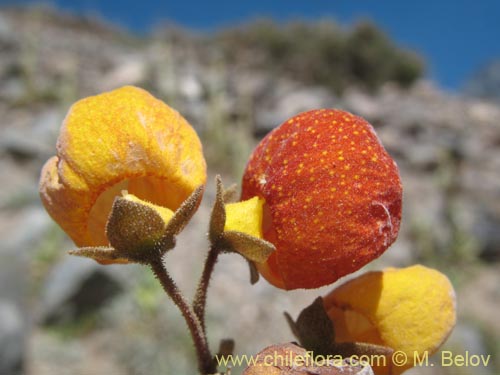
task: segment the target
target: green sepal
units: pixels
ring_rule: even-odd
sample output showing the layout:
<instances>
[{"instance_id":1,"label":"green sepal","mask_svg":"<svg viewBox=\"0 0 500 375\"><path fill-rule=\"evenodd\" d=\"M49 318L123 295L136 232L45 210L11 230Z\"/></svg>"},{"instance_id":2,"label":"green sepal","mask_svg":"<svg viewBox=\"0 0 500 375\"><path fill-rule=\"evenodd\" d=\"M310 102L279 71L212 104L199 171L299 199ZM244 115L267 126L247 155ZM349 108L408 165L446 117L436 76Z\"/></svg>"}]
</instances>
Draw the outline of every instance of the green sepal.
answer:
<instances>
[{"instance_id":1,"label":"green sepal","mask_svg":"<svg viewBox=\"0 0 500 375\"><path fill-rule=\"evenodd\" d=\"M162 252L172 249L175 245L175 241L174 237L180 233L190 221L197 209L201 201L204 190L204 185L200 185L181 205L174 213L174 214L167 224L162 237L158 245Z\"/></svg>"},{"instance_id":2,"label":"green sepal","mask_svg":"<svg viewBox=\"0 0 500 375\"><path fill-rule=\"evenodd\" d=\"M67 252L71 255L83 257L90 258L100 263L125 263L128 261L123 258L117 250L111 247L84 247L69 251Z\"/></svg>"},{"instance_id":3,"label":"green sepal","mask_svg":"<svg viewBox=\"0 0 500 375\"><path fill-rule=\"evenodd\" d=\"M260 275L254 262L250 261L247 259L246 259L249 266L250 277L250 281L251 285L253 285L257 283L259 281Z\"/></svg>"},{"instance_id":4,"label":"green sepal","mask_svg":"<svg viewBox=\"0 0 500 375\"><path fill-rule=\"evenodd\" d=\"M234 353L235 343L234 339L229 338L225 338L220 340L218 352L217 351L217 356L221 357L230 356Z\"/></svg>"},{"instance_id":5,"label":"green sepal","mask_svg":"<svg viewBox=\"0 0 500 375\"><path fill-rule=\"evenodd\" d=\"M275 246L271 243L267 241L247 234L242 232L232 231L224 231L220 240L223 250L229 252L236 252L240 254L250 261L260 263L265 262L271 254L271 253L275 251Z\"/></svg>"},{"instance_id":6,"label":"green sepal","mask_svg":"<svg viewBox=\"0 0 500 375\"><path fill-rule=\"evenodd\" d=\"M225 338L227 339L221 339L219 344L219 348L216 355L214 356L212 361L213 361L214 368L217 368L223 359L231 357L233 354L235 345L235 341L234 340L230 338ZM218 372L217 374L213 374L215 375L219 375L220 374ZM226 374L229 375L230 371Z\"/></svg>"},{"instance_id":7,"label":"green sepal","mask_svg":"<svg viewBox=\"0 0 500 375\"><path fill-rule=\"evenodd\" d=\"M216 195L214 204L211 215L209 230L209 239L212 245L224 252L233 252L238 253L244 257L250 262L255 262L262 263L266 261L269 256L275 249L274 245L268 241L237 231L225 231L226 217L225 199L228 199L229 190L224 190L220 175L216 176ZM256 282L258 278L256 271L251 272L251 282Z\"/></svg>"},{"instance_id":8,"label":"green sepal","mask_svg":"<svg viewBox=\"0 0 500 375\"><path fill-rule=\"evenodd\" d=\"M117 197L114 202L106 227L106 233L111 246L123 257L132 261L141 263L146 262L152 252L156 251L156 246L164 234L166 225L161 216L153 209L147 206L121 197Z\"/></svg>"},{"instance_id":9,"label":"green sepal","mask_svg":"<svg viewBox=\"0 0 500 375\"><path fill-rule=\"evenodd\" d=\"M367 343L357 342L346 342L336 343L334 325L330 319L324 307L322 298L318 297L312 304L304 309L299 315L295 322L287 312L283 313L294 335L298 340L302 347L319 355L339 355L345 358L355 356L358 358L363 355L382 355L389 357L393 354L393 349L384 346Z\"/></svg>"},{"instance_id":10,"label":"green sepal","mask_svg":"<svg viewBox=\"0 0 500 375\"><path fill-rule=\"evenodd\" d=\"M152 208L144 204L121 197L115 199L106 227L106 232L108 239L118 258L129 262L149 264L151 260L163 255L169 250L175 247L175 236L181 232L190 221L200 203L205 186L201 185L186 199L167 222Z\"/></svg>"},{"instance_id":11,"label":"green sepal","mask_svg":"<svg viewBox=\"0 0 500 375\"><path fill-rule=\"evenodd\" d=\"M302 311L295 322L286 311L285 316L293 333L299 341L302 347L319 355L326 355L331 354L334 340L334 327L324 307L323 300L320 296L313 303Z\"/></svg>"},{"instance_id":12,"label":"green sepal","mask_svg":"<svg viewBox=\"0 0 500 375\"><path fill-rule=\"evenodd\" d=\"M212 245L217 244L223 234L226 220L226 216L225 205L223 197L223 187L221 178L218 174L216 177L216 195L214 205L212 210L209 228L209 239Z\"/></svg>"}]
</instances>

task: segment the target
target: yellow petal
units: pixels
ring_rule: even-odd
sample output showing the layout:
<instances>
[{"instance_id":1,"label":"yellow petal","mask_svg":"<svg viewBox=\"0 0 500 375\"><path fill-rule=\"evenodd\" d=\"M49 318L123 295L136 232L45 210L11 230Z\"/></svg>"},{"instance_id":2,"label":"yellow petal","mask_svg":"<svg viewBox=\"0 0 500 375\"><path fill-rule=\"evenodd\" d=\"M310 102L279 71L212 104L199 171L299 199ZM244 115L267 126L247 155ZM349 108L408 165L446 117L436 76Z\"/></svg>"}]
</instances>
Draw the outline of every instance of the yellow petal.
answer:
<instances>
[{"instance_id":1,"label":"yellow petal","mask_svg":"<svg viewBox=\"0 0 500 375\"><path fill-rule=\"evenodd\" d=\"M225 205L226 209L226 221L224 229L226 231L236 231L245 233L255 237L262 238L263 236L262 228L263 208L265 200L259 197L255 197L248 200L240 202L227 204Z\"/></svg>"},{"instance_id":2,"label":"yellow petal","mask_svg":"<svg viewBox=\"0 0 500 375\"><path fill-rule=\"evenodd\" d=\"M421 355L426 352L430 355L436 351L449 335L456 322L456 306L454 289L446 276L435 270L419 265L402 269L389 268L381 272L370 272L350 281L331 292L324 300L325 306L336 327L336 340L341 341L359 341L388 346L397 351L403 351L412 359L415 351ZM414 364L409 361L408 365L393 369L396 374ZM385 373L381 370L377 373Z\"/></svg>"},{"instance_id":3,"label":"yellow petal","mask_svg":"<svg viewBox=\"0 0 500 375\"><path fill-rule=\"evenodd\" d=\"M206 183L206 166L200 141L194 130L179 113L145 91L135 87L124 87L113 91L84 99L73 105L65 118L57 144L57 155L49 160L43 168L40 183L41 198L48 212L70 236L78 246L102 246L108 243L104 229L114 198L124 189L138 197L174 211L199 186Z\"/></svg>"}]
</instances>

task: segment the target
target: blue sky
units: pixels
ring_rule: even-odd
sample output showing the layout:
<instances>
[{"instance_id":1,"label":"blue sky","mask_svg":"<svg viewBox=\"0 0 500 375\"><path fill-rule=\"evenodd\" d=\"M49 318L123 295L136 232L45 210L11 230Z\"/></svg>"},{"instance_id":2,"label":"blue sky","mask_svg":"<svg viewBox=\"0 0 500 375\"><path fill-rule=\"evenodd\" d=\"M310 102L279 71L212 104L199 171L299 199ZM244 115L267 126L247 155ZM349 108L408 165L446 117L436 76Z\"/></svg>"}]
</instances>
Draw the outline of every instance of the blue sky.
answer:
<instances>
[{"instance_id":1,"label":"blue sky","mask_svg":"<svg viewBox=\"0 0 500 375\"><path fill-rule=\"evenodd\" d=\"M371 19L392 37L399 45L415 50L424 56L428 64L428 75L442 87L449 90L459 89L466 78L493 58L500 58L500 0L422 0L418 1L400 0L222 0L116 0L52 0L48 3L76 13L96 14L121 26L140 32L144 32L165 21L171 21L183 26L202 31L210 31L227 26L233 26L258 17L268 17L281 22L297 19L313 20L331 18L347 27L357 20L363 18ZM28 0L0 0L0 3L20 3L37 2Z\"/></svg>"}]
</instances>

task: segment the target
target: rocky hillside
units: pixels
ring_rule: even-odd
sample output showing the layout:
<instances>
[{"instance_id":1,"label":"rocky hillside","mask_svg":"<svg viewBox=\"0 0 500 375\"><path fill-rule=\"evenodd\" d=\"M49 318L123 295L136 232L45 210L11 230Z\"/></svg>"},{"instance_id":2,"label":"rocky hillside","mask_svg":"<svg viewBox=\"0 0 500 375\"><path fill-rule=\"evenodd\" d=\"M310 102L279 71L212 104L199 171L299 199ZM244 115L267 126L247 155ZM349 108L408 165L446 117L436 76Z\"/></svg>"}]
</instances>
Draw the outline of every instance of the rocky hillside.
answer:
<instances>
[{"instance_id":1,"label":"rocky hillside","mask_svg":"<svg viewBox=\"0 0 500 375\"><path fill-rule=\"evenodd\" d=\"M325 79L325 70L315 75L315 66L305 61L303 75L290 74L300 68L265 54L269 39L259 41L255 27L202 37L177 29L161 30L151 37L137 37L100 22L38 9L0 9L0 167L2 171L0 201L0 374L88 374L193 373L192 352L177 313L164 299L154 280L138 267L102 267L63 255L72 246L41 208L37 193L37 180L44 161L54 153L58 129L70 104L79 98L128 84L143 86L182 112L201 134L212 173L224 172L226 183L238 182L246 159L258 138L297 112L320 107L338 107L365 117L375 126L385 146L400 166L405 192L403 228L397 243L371 267L396 266L419 262L439 268L450 276L458 291L460 323L448 343L448 349L493 355L492 365L483 369L464 369L463 374L497 374L500 370L500 326L498 322L500 271L500 106L443 93L431 82L417 79L421 68L414 68L412 79L403 82L390 74L372 84L359 75L343 82L340 89ZM261 281L255 286L248 285L246 265L239 259L227 255L217 267L209 309L209 328L212 338L237 337L237 352L252 354L273 341L292 340L281 314L284 309L294 315L316 296L329 290L283 293ZM192 291L206 244L204 238L214 188L210 187L198 214L168 261L176 265L173 274L187 290ZM453 374L438 367L411 370L413 374ZM393 52L392 70L401 55L388 41L383 47ZM328 50L328 44L316 40L311 44ZM285 43L289 56L294 56L293 46ZM344 43L353 42L346 33L341 39ZM279 35L279 28L267 25Z\"/></svg>"},{"instance_id":2,"label":"rocky hillside","mask_svg":"<svg viewBox=\"0 0 500 375\"><path fill-rule=\"evenodd\" d=\"M464 90L465 94L469 95L469 96L482 98L486 100L495 101L496 103L500 103L500 59L494 59L476 72L466 83Z\"/></svg>"}]
</instances>

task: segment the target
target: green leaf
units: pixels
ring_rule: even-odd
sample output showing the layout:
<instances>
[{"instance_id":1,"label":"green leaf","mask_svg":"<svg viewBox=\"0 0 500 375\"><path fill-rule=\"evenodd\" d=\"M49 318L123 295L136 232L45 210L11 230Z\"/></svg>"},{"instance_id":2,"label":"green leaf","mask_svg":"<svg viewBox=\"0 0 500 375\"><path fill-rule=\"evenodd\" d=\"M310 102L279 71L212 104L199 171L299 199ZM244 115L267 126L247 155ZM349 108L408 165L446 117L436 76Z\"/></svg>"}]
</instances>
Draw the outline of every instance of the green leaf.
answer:
<instances>
[{"instance_id":1,"label":"green leaf","mask_svg":"<svg viewBox=\"0 0 500 375\"><path fill-rule=\"evenodd\" d=\"M221 237L224 230L226 219L225 205L223 198L223 187L221 178L218 174L216 177L216 197L212 211L209 229L209 239L212 244L216 244Z\"/></svg>"},{"instance_id":2,"label":"green leaf","mask_svg":"<svg viewBox=\"0 0 500 375\"><path fill-rule=\"evenodd\" d=\"M285 316L294 334L305 349L312 351L318 355L326 355L331 353L332 347L334 340L334 329L333 324L330 319L325 310L322 297L318 297L312 304L304 309L299 315L295 323L292 319L286 312Z\"/></svg>"},{"instance_id":3,"label":"green leaf","mask_svg":"<svg viewBox=\"0 0 500 375\"><path fill-rule=\"evenodd\" d=\"M262 239L252 236L242 232L232 231L225 231L222 236L223 238L222 242L226 251L235 252L240 254L250 261L261 263L265 262L275 249L274 245L271 243Z\"/></svg>"}]
</instances>

